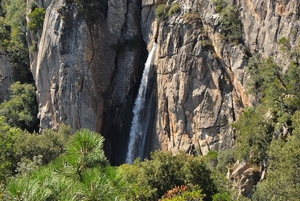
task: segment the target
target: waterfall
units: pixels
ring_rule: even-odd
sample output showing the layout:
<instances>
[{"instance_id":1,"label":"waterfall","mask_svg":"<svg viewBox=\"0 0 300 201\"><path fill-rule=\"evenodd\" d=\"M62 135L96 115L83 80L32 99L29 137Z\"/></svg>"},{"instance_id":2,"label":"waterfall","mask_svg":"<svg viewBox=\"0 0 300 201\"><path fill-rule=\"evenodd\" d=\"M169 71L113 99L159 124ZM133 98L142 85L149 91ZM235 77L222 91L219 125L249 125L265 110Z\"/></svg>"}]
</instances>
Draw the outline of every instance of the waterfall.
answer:
<instances>
[{"instance_id":1,"label":"waterfall","mask_svg":"<svg viewBox=\"0 0 300 201\"><path fill-rule=\"evenodd\" d=\"M133 110L133 118L130 131L130 137L128 145L128 150L126 158L126 162L131 164L135 159L135 158L139 156L142 160L143 159L144 153L144 147L146 139L146 134L148 129L149 113L150 113L147 108L146 101L146 95L149 77L149 75L150 69L152 64L151 64L154 54L156 46L156 43L154 43L152 48L148 56L143 73L141 83L139 87L138 94L135 100L135 104ZM146 120L144 122L144 116L146 116Z\"/></svg>"}]
</instances>

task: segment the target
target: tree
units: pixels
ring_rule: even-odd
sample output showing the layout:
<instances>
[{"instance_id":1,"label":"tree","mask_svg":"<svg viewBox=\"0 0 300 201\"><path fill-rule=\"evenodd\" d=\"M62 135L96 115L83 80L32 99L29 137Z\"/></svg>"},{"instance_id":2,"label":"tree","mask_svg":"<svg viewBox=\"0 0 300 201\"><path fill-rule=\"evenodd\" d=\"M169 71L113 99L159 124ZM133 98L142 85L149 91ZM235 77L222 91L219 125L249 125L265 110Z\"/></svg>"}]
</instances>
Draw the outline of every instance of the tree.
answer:
<instances>
[{"instance_id":1,"label":"tree","mask_svg":"<svg viewBox=\"0 0 300 201\"><path fill-rule=\"evenodd\" d=\"M272 131L272 126L270 117L267 116L268 108L261 105L255 108L250 107L245 109L243 113L240 117L238 121L233 124L233 126L236 130L236 134L237 138L236 142L237 144L236 152L237 159L241 160L245 160L254 163L259 163L267 156L266 152L272 139L273 134Z\"/></svg>"},{"instance_id":2,"label":"tree","mask_svg":"<svg viewBox=\"0 0 300 201\"><path fill-rule=\"evenodd\" d=\"M169 152L157 152L159 151L152 153L151 160L146 160L143 162L136 161L132 166L124 165L120 167L123 174L123 178L128 185L129 191L126 200L148 200L158 200L167 192L177 186L186 185L189 192L193 192L199 195L202 200L202 194L206 194L204 200L211 200L211 196L218 191L211 177L211 171L205 166L205 161L202 156L194 157L184 153L173 155Z\"/></svg>"},{"instance_id":3,"label":"tree","mask_svg":"<svg viewBox=\"0 0 300 201\"><path fill-rule=\"evenodd\" d=\"M13 178L8 182L4 196L4 200L29 200L33 201L48 200L54 201L67 200L75 200L106 201L115 200L116 194L115 188L118 186L113 183L119 180L119 177L116 172L116 169L111 168L107 168L107 160L104 155L103 146L103 142L104 140L102 136L86 129L83 129L76 132L69 140L66 147L66 153L60 156L50 163L31 172L31 174L25 175L20 175Z\"/></svg>"},{"instance_id":4,"label":"tree","mask_svg":"<svg viewBox=\"0 0 300 201\"><path fill-rule=\"evenodd\" d=\"M300 156L299 152L300 148L300 113L298 110L293 117L293 127L294 129L292 135L287 138L286 142L281 139L274 140L271 144L268 152L269 156L269 164L267 172L267 177L264 181L259 183L253 197L253 200L259 200L257 201L266 200L299 200L300 194L299 190L300 186Z\"/></svg>"},{"instance_id":5,"label":"tree","mask_svg":"<svg viewBox=\"0 0 300 201\"><path fill-rule=\"evenodd\" d=\"M42 7L38 8L36 8L29 14L28 15L29 21L27 27L28 25L29 30L34 31L32 32L36 33L43 28L43 25L45 13L45 9Z\"/></svg>"},{"instance_id":6,"label":"tree","mask_svg":"<svg viewBox=\"0 0 300 201\"><path fill-rule=\"evenodd\" d=\"M35 93L35 88L30 84L22 84L19 82L13 83L10 88L11 90L11 99L5 102L0 105L0 116L4 116L7 123L12 126L17 127L28 130L30 132L37 131L39 123L37 117L37 105Z\"/></svg>"},{"instance_id":7,"label":"tree","mask_svg":"<svg viewBox=\"0 0 300 201\"><path fill-rule=\"evenodd\" d=\"M4 17L2 21L2 31L0 30L0 35L4 34L5 37L0 39L2 45L1 47L2 51L7 53L9 57L9 61L13 64L12 65L14 76L14 80L23 83L33 83L33 79L29 67L29 56L26 37L27 30L26 13L26 1L22 0L2 0L1 4L3 11Z\"/></svg>"},{"instance_id":8,"label":"tree","mask_svg":"<svg viewBox=\"0 0 300 201\"><path fill-rule=\"evenodd\" d=\"M43 130L41 134L34 133L22 132L22 134L15 136L14 141L14 153L17 159L17 162L21 162L21 160L30 162L35 157L42 156L42 164L46 164L50 162L56 158L56 157L65 152L65 148L66 144L72 133L71 127L63 124L62 123L59 127L58 131L50 130L52 129L47 129Z\"/></svg>"},{"instance_id":9,"label":"tree","mask_svg":"<svg viewBox=\"0 0 300 201\"><path fill-rule=\"evenodd\" d=\"M14 166L16 159L15 161L14 150L14 137L19 134L20 131L21 133L21 130L16 128L11 127L4 121L4 117L0 117L0 168L0 184L5 182L7 178L13 174Z\"/></svg>"}]
</instances>

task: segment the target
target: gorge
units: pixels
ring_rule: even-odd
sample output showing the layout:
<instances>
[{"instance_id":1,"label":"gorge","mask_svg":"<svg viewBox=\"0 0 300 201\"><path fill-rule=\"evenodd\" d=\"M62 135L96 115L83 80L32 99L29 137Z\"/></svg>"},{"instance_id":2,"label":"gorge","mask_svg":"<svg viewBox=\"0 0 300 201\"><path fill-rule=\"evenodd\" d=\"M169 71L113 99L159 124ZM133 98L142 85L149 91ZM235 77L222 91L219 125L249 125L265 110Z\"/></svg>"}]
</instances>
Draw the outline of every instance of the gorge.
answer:
<instances>
[{"instance_id":1,"label":"gorge","mask_svg":"<svg viewBox=\"0 0 300 201\"><path fill-rule=\"evenodd\" d=\"M272 134L266 139L259 141L270 143L272 139L287 139L295 126L292 122L292 117L298 109L297 89L293 89L297 84L297 73L292 73L287 69L298 68L299 61L300 0L111 0L26 0L25 22L9 22L20 24L26 27L20 30L26 45L17 44L17 49L8 45L8 38L4 24L0 27L1 41L0 64L0 101L4 102L9 99L9 88L19 75L27 74L16 67L16 61L22 60L22 67L29 65L36 88L40 132L49 128L57 131L62 124L70 125L73 132L85 127L104 136L104 151L111 165L120 165L126 162L131 164L135 158L145 159L150 157L150 152L157 150L166 151L177 154L182 151L191 155L206 155L212 151L220 152L235 149L238 145L239 125L233 126L244 114L252 116L258 111L263 114L260 120L265 123L254 126L245 119L245 128L250 124L255 133L262 134L255 129L263 128ZM251 196L252 187L265 177L268 160L254 161L253 153L249 152L250 157L248 161L239 161L228 170L228 178L238 183L242 194ZM29 17L37 8L41 8L40 12L42 21L41 25L30 29L29 24L40 17ZM273 102L256 110L249 107L258 105L272 96ZM275 86L279 91L261 84L262 80ZM266 70L259 73L256 66L264 66ZM262 87L273 89L266 92L260 91ZM246 139L246 144L252 145L252 139ZM23 59L24 54L30 56L28 61ZM296 81L292 84L282 78ZM257 167L250 166L249 162L256 163ZM264 149L260 155L267 154ZM6 14L1 10L1 17ZM12 25L7 30L14 29ZM274 67L268 72L270 66Z\"/></svg>"},{"instance_id":2,"label":"gorge","mask_svg":"<svg viewBox=\"0 0 300 201\"><path fill-rule=\"evenodd\" d=\"M158 42L153 63L155 71L151 83L152 87L151 124L149 128L149 144L146 155L152 150L170 150L175 153L180 150L205 154L210 150L223 150L234 146L235 134L230 125L237 119L245 107L255 104L255 98L247 94L245 87L249 76L245 71L248 59L252 54L259 53L267 57L272 56L277 62L285 64L286 60L276 42L283 37L287 38L291 47L296 45L299 28L298 13L298 1L226 1L227 4L232 5L235 21L228 15L228 20L233 20L230 27L224 28L224 15L220 10L220 1L194 0L129 0L121 2L116 0L100 1L96 5L92 1L83 6L95 5L94 9L87 7L91 12L85 13L77 6L71 1L59 0L53 1L49 0L45 1L36 0L33 4L45 8L46 12L42 28L36 32L28 31L27 38L28 46L36 46L36 51L30 51L30 66L36 86L39 109L40 129L49 128L57 129L60 123L70 124L74 131L84 127L100 133L106 138L105 151L112 164L119 164L125 161L131 123L133 118L132 110L146 59L154 41ZM8 88L12 82L12 73L4 55L1 64L3 78L1 100L7 99ZM33 7L27 9L27 13L32 12Z\"/></svg>"}]
</instances>

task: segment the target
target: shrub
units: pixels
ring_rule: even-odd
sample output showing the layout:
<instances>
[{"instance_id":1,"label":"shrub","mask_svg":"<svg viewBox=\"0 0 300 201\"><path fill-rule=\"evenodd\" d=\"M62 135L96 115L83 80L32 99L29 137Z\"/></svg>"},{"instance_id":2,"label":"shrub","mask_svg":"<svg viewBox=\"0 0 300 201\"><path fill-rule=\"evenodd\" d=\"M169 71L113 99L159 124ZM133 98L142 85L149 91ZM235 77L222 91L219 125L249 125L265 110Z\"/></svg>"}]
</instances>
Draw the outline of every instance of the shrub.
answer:
<instances>
[{"instance_id":1,"label":"shrub","mask_svg":"<svg viewBox=\"0 0 300 201\"><path fill-rule=\"evenodd\" d=\"M190 12L186 13L183 17L184 21L187 22L191 22L201 20L200 14L196 12Z\"/></svg>"},{"instance_id":2,"label":"shrub","mask_svg":"<svg viewBox=\"0 0 300 201\"><path fill-rule=\"evenodd\" d=\"M172 15L178 11L180 10L180 4L178 3L174 3L168 11L168 16Z\"/></svg>"},{"instance_id":3,"label":"shrub","mask_svg":"<svg viewBox=\"0 0 300 201\"><path fill-rule=\"evenodd\" d=\"M205 38L201 40L200 39L199 43L203 48L207 47L212 46L212 43L209 38Z\"/></svg>"},{"instance_id":4,"label":"shrub","mask_svg":"<svg viewBox=\"0 0 300 201\"><path fill-rule=\"evenodd\" d=\"M229 42L233 42L236 44L238 44L239 40L241 40L242 36L242 24L237 16L238 16L238 9L235 7L231 5L227 5L220 13L221 19L220 17L221 29L222 39L225 41Z\"/></svg>"},{"instance_id":5,"label":"shrub","mask_svg":"<svg viewBox=\"0 0 300 201\"><path fill-rule=\"evenodd\" d=\"M43 28L44 19L45 15L45 9L42 7L38 8L36 8L29 14L28 15L29 21L27 25L29 30L34 31L32 32L36 33Z\"/></svg>"},{"instance_id":6,"label":"shrub","mask_svg":"<svg viewBox=\"0 0 300 201\"><path fill-rule=\"evenodd\" d=\"M177 186L171 190L167 191L164 195L159 201L187 201L185 200L194 201L202 201L205 196L206 195L202 194L201 190L192 191L188 191L188 190L187 186L183 185L179 186Z\"/></svg>"},{"instance_id":7,"label":"shrub","mask_svg":"<svg viewBox=\"0 0 300 201\"><path fill-rule=\"evenodd\" d=\"M6 179L14 173L14 165L16 161L15 159L14 150L14 140L15 136L19 134L22 130L15 128L11 127L4 121L4 117L0 117L0 168L0 184L5 183Z\"/></svg>"},{"instance_id":8,"label":"shrub","mask_svg":"<svg viewBox=\"0 0 300 201\"><path fill-rule=\"evenodd\" d=\"M37 117L37 105L34 86L30 84L22 84L18 82L13 83L10 88L11 90L11 98L9 101L5 102L0 105L0 116L4 116L7 123L11 126L17 127L31 131L29 132L37 131L39 123Z\"/></svg>"},{"instance_id":9,"label":"shrub","mask_svg":"<svg viewBox=\"0 0 300 201\"><path fill-rule=\"evenodd\" d=\"M280 38L277 43L279 46L280 44L280 50L285 51L290 49L290 45L288 40L285 36L281 38Z\"/></svg>"},{"instance_id":10,"label":"shrub","mask_svg":"<svg viewBox=\"0 0 300 201\"><path fill-rule=\"evenodd\" d=\"M203 200L210 200L211 196L216 192L216 188L210 176L210 170L205 166L205 161L201 156L195 157L182 153L173 156L170 152L154 152L151 156L152 160L146 160L143 162L135 162L132 166L127 165L121 166L122 173L123 173L125 182L128 184L130 191L130 197L125 200L130 200L137 197L141 200L156 200L162 197L168 190L178 186L187 186L189 193L198 192L198 190L207 195Z\"/></svg>"},{"instance_id":11,"label":"shrub","mask_svg":"<svg viewBox=\"0 0 300 201\"><path fill-rule=\"evenodd\" d=\"M211 200L216 201L231 201L232 200L230 195L227 193L219 193L215 194L212 198L214 198Z\"/></svg>"},{"instance_id":12,"label":"shrub","mask_svg":"<svg viewBox=\"0 0 300 201\"><path fill-rule=\"evenodd\" d=\"M29 47L29 51L30 53L37 52L37 41L33 40L32 43L33 44Z\"/></svg>"},{"instance_id":13,"label":"shrub","mask_svg":"<svg viewBox=\"0 0 300 201\"><path fill-rule=\"evenodd\" d=\"M232 149L229 149L219 152L218 157L217 169L224 173L226 173L227 169L226 167L229 165L232 165L235 161L234 150Z\"/></svg>"},{"instance_id":14,"label":"shrub","mask_svg":"<svg viewBox=\"0 0 300 201\"><path fill-rule=\"evenodd\" d=\"M267 156L266 152L272 139L273 134L272 131L273 130L272 125L270 121L272 121L265 116L267 112L268 108L262 105L258 107L254 108L246 108L243 113L240 117L238 121L233 124L233 127L237 130L236 134L237 138L236 142L237 144L236 153L237 159L259 164Z\"/></svg>"},{"instance_id":15,"label":"shrub","mask_svg":"<svg viewBox=\"0 0 300 201\"><path fill-rule=\"evenodd\" d=\"M166 15L165 10L165 5L163 4L161 4L157 6L155 10L155 14L159 21L163 21L165 19Z\"/></svg>"},{"instance_id":16,"label":"shrub","mask_svg":"<svg viewBox=\"0 0 300 201\"><path fill-rule=\"evenodd\" d=\"M213 0L214 5L216 6L215 10L218 14L219 13L227 6L227 3L223 0Z\"/></svg>"},{"instance_id":17,"label":"shrub","mask_svg":"<svg viewBox=\"0 0 300 201\"><path fill-rule=\"evenodd\" d=\"M42 160L43 164L47 164L65 151L65 146L72 132L70 126L60 125L58 132L56 132L50 129L46 129L40 134L35 133L31 134L27 132L25 132L21 135L16 136L14 140L15 140L14 149L17 160L18 163L22 160L27 160L29 163L35 157L42 156Z\"/></svg>"},{"instance_id":18,"label":"shrub","mask_svg":"<svg viewBox=\"0 0 300 201\"><path fill-rule=\"evenodd\" d=\"M213 0L214 5L216 6L215 10L220 16L221 29L222 39L225 41L234 43L234 45L238 45L238 44L242 37L242 24L237 16L238 16L238 9L232 5L228 4L223 0Z\"/></svg>"}]
</instances>

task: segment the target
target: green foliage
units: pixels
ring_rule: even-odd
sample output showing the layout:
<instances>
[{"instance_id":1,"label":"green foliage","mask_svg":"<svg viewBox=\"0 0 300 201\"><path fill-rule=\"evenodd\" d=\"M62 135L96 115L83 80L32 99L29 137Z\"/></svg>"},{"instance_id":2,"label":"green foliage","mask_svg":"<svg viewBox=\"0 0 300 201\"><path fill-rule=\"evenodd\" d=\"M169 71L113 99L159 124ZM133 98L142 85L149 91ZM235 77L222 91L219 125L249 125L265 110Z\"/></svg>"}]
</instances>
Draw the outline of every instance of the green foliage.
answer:
<instances>
[{"instance_id":1,"label":"green foliage","mask_svg":"<svg viewBox=\"0 0 300 201\"><path fill-rule=\"evenodd\" d=\"M261 162L267 156L266 152L268 149L273 137L276 138L281 137L286 139L288 132L292 131L291 122L291 118L298 109L299 111L300 96L299 92L300 86L299 77L300 73L299 66L295 63L291 63L284 75L283 72L282 67L276 64L271 58L265 59L262 58L258 55L254 55L249 61L248 66L248 70L251 76L250 89L256 96L259 104L254 108L246 109L237 122L233 125L237 132L237 150L236 152L238 159L250 160L251 161L257 163Z\"/></svg>"},{"instance_id":2,"label":"green foliage","mask_svg":"<svg viewBox=\"0 0 300 201\"><path fill-rule=\"evenodd\" d=\"M285 80L282 71L282 67L278 65L274 62L272 58L263 59L260 55L254 55L249 61L248 66L248 70L250 73L252 80L250 84L250 90L256 95L260 102L265 102L273 108L277 109L278 105L282 100L282 96L286 91L286 85L288 84L289 80Z\"/></svg>"},{"instance_id":3,"label":"green foliage","mask_svg":"<svg viewBox=\"0 0 300 201\"><path fill-rule=\"evenodd\" d=\"M280 38L277 43L279 46L280 44L280 50L285 51L290 49L290 47L289 42L285 36L281 38Z\"/></svg>"},{"instance_id":4,"label":"green foliage","mask_svg":"<svg viewBox=\"0 0 300 201\"><path fill-rule=\"evenodd\" d=\"M4 13L3 19L1 16L0 25L0 36L1 50L7 52L9 59L12 64L14 76L15 81L19 81L22 83L29 83L33 82L32 76L29 67L29 57L26 36L27 27L26 16L26 1L20 0L3 0L1 3Z\"/></svg>"},{"instance_id":5,"label":"green foliage","mask_svg":"<svg viewBox=\"0 0 300 201\"><path fill-rule=\"evenodd\" d=\"M29 30L34 31L32 32L36 33L43 28L43 25L45 13L45 9L42 7L38 8L36 8L29 14L28 15L29 21L27 25Z\"/></svg>"},{"instance_id":6,"label":"green foliage","mask_svg":"<svg viewBox=\"0 0 300 201\"><path fill-rule=\"evenodd\" d=\"M26 162L18 167L22 174L12 177L7 184L2 196L4 200L51 200L55 201L66 200L89 200L93 201L126 200L157 200L161 198L164 200L175 200L179 201L184 200L212 200L214 194L219 193L224 197L226 192L220 188L216 188L215 183L224 184L219 173L212 173L206 165L207 161L215 161L217 157L217 152L212 152L206 157L201 156L195 157L182 153L174 156L169 152L154 152L152 155L152 160L146 160L143 162L135 161L133 165L125 164L119 167L113 167L109 166L103 152L103 138L98 134L84 129L79 131L69 139L66 148L66 152L45 166L37 168L40 164L39 157L35 157L31 163Z\"/></svg>"},{"instance_id":7,"label":"green foliage","mask_svg":"<svg viewBox=\"0 0 300 201\"><path fill-rule=\"evenodd\" d=\"M157 20L162 21L166 18L165 5L165 4L162 4L158 5L155 9L155 16L159 19Z\"/></svg>"},{"instance_id":8,"label":"green foliage","mask_svg":"<svg viewBox=\"0 0 300 201\"><path fill-rule=\"evenodd\" d=\"M58 132L55 132L49 129L44 130L42 134L31 134L27 132L17 128L11 127L4 122L4 118L2 116L0 119L0 148L4 151L0 153L0 183L3 182L4 183L6 178L15 174L16 173L23 174L27 174L42 164L47 164L59 155L64 152L64 148L67 140L71 133L71 129L69 126L61 125Z\"/></svg>"},{"instance_id":9,"label":"green foliage","mask_svg":"<svg viewBox=\"0 0 300 201\"><path fill-rule=\"evenodd\" d=\"M94 166L101 165L105 165L107 164L107 160L104 153L103 149L103 145L104 139L101 135L97 134L95 134L87 129L83 129L79 131L71 138L66 147L67 156L66 157L66 161L75 168L80 175L86 168L96 167Z\"/></svg>"},{"instance_id":10,"label":"green foliage","mask_svg":"<svg viewBox=\"0 0 300 201\"><path fill-rule=\"evenodd\" d=\"M110 181L100 168L90 168L85 170L82 176L83 178L84 187L83 192L84 197L88 200L113 200L113 188L110 183Z\"/></svg>"},{"instance_id":11,"label":"green foliage","mask_svg":"<svg viewBox=\"0 0 300 201\"><path fill-rule=\"evenodd\" d=\"M242 38L242 24L240 20L237 16L238 16L238 9L234 6L227 3L226 1L222 0L213 0L214 5L216 6L215 9L216 12L219 13L220 17L221 31L223 41L228 42L233 42L234 44L238 44Z\"/></svg>"},{"instance_id":12,"label":"green foliage","mask_svg":"<svg viewBox=\"0 0 300 201\"><path fill-rule=\"evenodd\" d=\"M222 9L220 13L221 19L220 17L221 29L222 39L225 41L230 42L234 42L236 45L241 40L242 36L242 24L238 17L238 9L235 7L231 5L228 5Z\"/></svg>"},{"instance_id":13,"label":"green foliage","mask_svg":"<svg viewBox=\"0 0 300 201\"><path fill-rule=\"evenodd\" d=\"M212 43L209 38L205 38L201 40L200 39L199 43L203 48L211 46L212 48Z\"/></svg>"},{"instance_id":14,"label":"green foliage","mask_svg":"<svg viewBox=\"0 0 300 201\"><path fill-rule=\"evenodd\" d=\"M10 38L10 29L11 27L6 23L8 22L6 22L4 17L0 17L0 40L2 49L4 49L4 51L7 46L9 42Z\"/></svg>"},{"instance_id":15,"label":"green foliage","mask_svg":"<svg viewBox=\"0 0 300 201\"><path fill-rule=\"evenodd\" d=\"M180 4L179 3L176 3L172 4L172 5L168 11L168 15L167 13L168 16L172 15L178 11L180 10Z\"/></svg>"},{"instance_id":16,"label":"green foliage","mask_svg":"<svg viewBox=\"0 0 300 201\"><path fill-rule=\"evenodd\" d=\"M231 196L227 193L218 193L214 195L213 195L212 199L213 197L212 201L231 201Z\"/></svg>"},{"instance_id":17,"label":"green foliage","mask_svg":"<svg viewBox=\"0 0 300 201\"><path fill-rule=\"evenodd\" d=\"M300 185L300 157L299 153L300 147L300 113L298 110L292 118L294 130L293 131L293 135L288 137L286 141L280 139L274 140L271 144L268 154L269 154L269 162L267 178L262 182L258 184L257 189L253 197L253 200L298 200L300 195L299 191Z\"/></svg>"},{"instance_id":18,"label":"green foliage","mask_svg":"<svg viewBox=\"0 0 300 201\"><path fill-rule=\"evenodd\" d=\"M165 4L159 4L155 9L155 15L159 22L163 21L164 20L168 17L174 14L180 10L181 5L179 3L175 3L169 8L167 8Z\"/></svg>"},{"instance_id":19,"label":"green foliage","mask_svg":"<svg viewBox=\"0 0 300 201\"><path fill-rule=\"evenodd\" d=\"M165 194L159 201L187 201L185 200L194 201L202 201L205 196L205 195L201 193L201 190L189 191L187 191L187 186L181 185L183 186L177 186L171 190L170 190L166 193Z\"/></svg>"},{"instance_id":20,"label":"green foliage","mask_svg":"<svg viewBox=\"0 0 300 201\"><path fill-rule=\"evenodd\" d=\"M100 201L115 200L116 196L116 192L121 193L114 188L121 188L118 185L120 178L116 168L108 167L103 167L107 163L103 153L103 138L98 134L84 129L77 132L69 141L67 147L67 152L56 159L46 166L40 168L33 171L28 175L20 175L11 179L6 188L4 195L6 200L30 200L34 201L47 200L55 201L68 200L81 200Z\"/></svg>"},{"instance_id":21,"label":"green foliage","mask_svg":"<svg viewBox=\"0 0 300 201\"><path fill-rule=\"evenodd\" d=\"M37 41L33 40L32 39L32 44L29 48L29 52L32 53L37 52Z\"/></svg>"},{"instance_id":22,"label":"green foliage","mask_svg":"<svg viewBox=\"0 0 300 201\"><path fill-rule=\"evenodd\" d=\"M0 184L5 182L8 176L12 174L14 169L15 157L13 153L14 149L14 137L22 130L15 128L11 127L4 121L4 117L0 117L0 168Z\"/></svg>"},{"instance_id":23,"label":"green foliage","mask_svg":"<svg viewBox=\"0 0 300 201\"><path fill-rule=\"evenodd\" d=\"M10 86L11 91L11 99L5 102L0 105L0 116L4 116L6 122L10 125L15 127L19 127L27 130L31 132L38 129L37 110L37 103L35 97L35 87L30 84L21 84L20 82L16 82Z\"/></svg>"},{"instance_id":24,"label":"green foliage","mask_svg":"<svg viewBox=\"0 0 300 201\"><path fill-rule=\"evenodd\" d=\"M231 165L236 161L235 158L234 149L226 149L228 150L224 150L218 153L218 162L216 168L222 172L222 173L226 173L227 171L227 167Z\"/></svg>"},{"instance_id":25,"label":"green foliage","mask_svg":"<svg viewBox=\"0 0 300 201\"><path fill-rule=\"evenodd\" d=\"M34 170L35 169L42 165L43 163L42 158L44 157L41 155L37 155L39 156L34 156L32 160L27 159L25 158L21 158L21 162L18 162L17 165L16 172L19 174L24 174L22 175L28 174Z\"/></svg>"},{"instance_id":26,"label":"green foliage","mask_svg":"<svg viewBox=\"0 0 300 201\"><path fill-rule=\"evenodd\" d=\"M213 0L214 5L216 6L215 10L218 14L219 13L227 6L227 3L223 0Z\"/></svg>"},{"instance_id":27,"label":"green foliage","mask_svg":"<svg viewBox=\"0 0 300 201\"><path fill-rule=\"evenodd\" d=\"M133 198L138 198L138 200L156 200L162 197L168 190L180 185L187 185L191 192L201 190L201 192L207 195L203 200L210 200L210 196L214 194L217 190L210 176L210 171L206 166L202 157L193 157L182 153L175 156L168 152L167 153L159 152L154 152L152 155L152 160L146 160L143 162L135 162L133 166L124 165L120 167L123 174L123 179L128 185L129 190L128 195L130 195L124 199L129 200L136 200Z\"/></svg>"},{"instance_id":28,"label":"green foliage","mask_svg":"<svg viewBox=\"0 0 300 201\"><path fill-rule=\"evenodd\" d=\"M259 163L267 156L266 152L272 139L273 133L271 132L272 130L268 117L266 117L267 112L265 107L261 107L253 108L246 108L243 114L242 114L237 122L232 125L237 130L236 134L237 138L236 142L237 144L236 153L237 159L241 160L245 160L254 163Z\"/></svg>"},{"instance_id":29,"label":"green foliage","mask_svg":"<svg viewBox=\"0 0 300 201\"><path fill-rule=\"evenodd\" d=\"M14 152L16 157L18 161L25 160L30 160L41 155L42 157L43 164L46 164L55 159L59 155L65 151L65 145L71 134L71 130L70 126L60 125L58 132L48 129L43 130L42 134L23 132L22 134L15 136L14 141Z\"/></svg>"}]
</instances>

